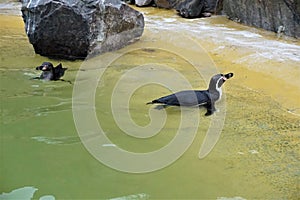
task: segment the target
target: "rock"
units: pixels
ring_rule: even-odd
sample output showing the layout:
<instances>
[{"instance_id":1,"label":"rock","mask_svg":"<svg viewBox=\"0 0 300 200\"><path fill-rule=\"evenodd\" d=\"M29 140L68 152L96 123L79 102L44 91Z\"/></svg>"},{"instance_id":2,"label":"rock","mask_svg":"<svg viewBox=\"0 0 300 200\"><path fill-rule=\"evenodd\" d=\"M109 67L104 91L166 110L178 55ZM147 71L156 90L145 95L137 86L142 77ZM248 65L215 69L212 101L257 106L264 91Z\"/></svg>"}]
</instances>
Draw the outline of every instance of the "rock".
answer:
<instances>
[{"instance_id":1,"label":"rock","mask_svg":"<svg viewBox=\"0 0 300 200\"><path fill-rule=\"evenodd\" d=\"M217 0L215 10L215 14L220 15L224 14L223 13L223 0Z\"/></svg>"},{"instance_id":2,"label":"rock","mask_svg":"<svg viewBox=\"0 0 300 200\"><path fill-rule=\"evenodd\" d=\"M216 11L216 9L218 1L222 1L220 0L205 0L204 2L204 6L203 13L215 13Z\"/></svg>"},{"instance_id":3,"label":"rock","mask_svg":"<svg viewBox=\"0 0 300 200\"><path fill-rule=\"evenodd\" d=\"M223 0L223 12L228 15L230 19L234 19L242 23L253 26L276 32L283 31L284 34L298 38L300 38L300 4L299 0L238 0L240 1L232 0Z\"/></svg>"},{"instance_id":4,"label":"rock","mask_svg":"<svg viewBox=\"0 0 300 200\"><path fill-rule=\"evenodd\" d=\"M117 0L58 0L54 1L50 0L23 0L22 7L22 14L25 25L25 29L31 44L33 45L35 52L44 56L69 59L85 58L88 54L92 53L96 54L114 50L121 48L136 40L142 35L144 26L144 19L142 14L123 3Z\"/></svg>"},{"instance_id":5,"label":"rock","mask_svg":"<svg viewBox=\"0 0 300 200\"><path fill-rule=\"evenodd\" d=\"M177 4L176 9L182 17L189 18L194 18L202 16L203 17L210 17L211 15L211 13L215 13L217 1L219 0L185 0L178 3Z\"/></svg>"},{"instance_id":6,"label":"rock","mask_svg":"<svg viewBox=\"0 0 300 200\"><path fill-rule=\"evenodd\" d=\"M182 17L189 18L193 18L200 17L200 15L203 9L204 5L204 0L188 0L183 2L177 6L177 10Z\"/></svg>"},{"instance_id":7,"label":"rock","mask_svg":"<svg viewBox=\"0 0 300 200\"><path fill-rule=\"evenodd\" d=\"M135 4L135 0L120 0L122 1L129 4L134 5Z\"/></svg>"},{"instance_id":8,"label":"rock","mask_svg":"<svg viewBox=\"0 0 300 200\"><path fill-rule=\"evenodd\" d=\"M163 8L168 9L174 8L174 4L176 3L176 0L154 0L155 5L159 8Z\"/></svg>"},{"instance_id":9,"label":"rock","mask_svg":"<svg viewBox=\"0 0 300 200\"><path fill-rule=\"evenodd\" d=\"M135 5L138 6L148 6L152 4L153 0L135 0Z\"/></svg>"}]
</instances>

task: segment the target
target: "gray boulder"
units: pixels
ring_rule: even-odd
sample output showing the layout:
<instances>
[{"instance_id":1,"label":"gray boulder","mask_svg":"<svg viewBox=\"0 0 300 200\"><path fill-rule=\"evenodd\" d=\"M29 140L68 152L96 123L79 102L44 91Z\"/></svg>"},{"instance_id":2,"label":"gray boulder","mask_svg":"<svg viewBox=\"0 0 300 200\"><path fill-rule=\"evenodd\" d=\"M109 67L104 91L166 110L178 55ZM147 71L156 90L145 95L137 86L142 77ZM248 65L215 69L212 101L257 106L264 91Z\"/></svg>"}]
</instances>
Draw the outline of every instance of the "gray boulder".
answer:
<instances>
[{"instance_id":1,"label":"gray boulder","mask_svg":"<svg viewBox=\"0 0 300 200\"><path fill-rule=\"evenodd\" d=\"M220 0L204 0L204 6L203 10L204 14L206 12L212 13L216 13L216 9L217 5Z\"/></svg>"},{"instance_id":2,"label":"gray boulder","mask_svg":"<svg viewBox=\"0 0 300 200\"><path fill-rule=\"evenodd\" d=\"M36 53L45 56L58 58L71 59L85 58L88 54L97 54L115 50L123 47L138 39L142 35L144 27L144 16L121 1L115 0L58 0L54 1L50 0L23 0L22 7L22 14L25 25L25 29L30 42L33 46Z\"/></svg>"},{"instance_id":3,"label":"gray boulder","mask_svg":"<svg viewBox=\"0 0 300 200\"><path fill-rule=\"evenodd\" d=\"M200 15L203 9L204 5L204 0L188 0L178 5L178 6L177 10L182 17L189 18L193 18L200 17Z\"/></svg>"},{"instance_id":4,"label":"gray boulder","mask_svg":"<svg viewBox=\"0 0 300 200\"><path fill-rule=\"evenodd\" d=\"M280 33L283 32L289 36L300 38L300 0L265 0L261 1L253 0L238 0L240 1L232 0L223 0L223 12L227 15L232 19L246 24L262 28L268 30Z\"/></svg>"},{"instance_id":5,"label":"gray boulder","mask_svg":"<svg viewBox=\"0 0 300 200\"><path fill-rule=\"evenodd\" d=\"M181 0L183 1L178 1L176 4L176 9L182 17L189 18L203 17L207 17L211 16L211 13L215 13L217 2L217 0Z\"/></svg>"},{"instance_id":6,"label":"gray boulder","mask_svg":"<svg viewBox=\"0 0 300 200\"><path fill-rule=\"evenodd\" d=\"M139 7L144 6L149 6L152 2L152 0L135 0L135 5L137 6L141 6Z\"/></svg>"}]
</instances>

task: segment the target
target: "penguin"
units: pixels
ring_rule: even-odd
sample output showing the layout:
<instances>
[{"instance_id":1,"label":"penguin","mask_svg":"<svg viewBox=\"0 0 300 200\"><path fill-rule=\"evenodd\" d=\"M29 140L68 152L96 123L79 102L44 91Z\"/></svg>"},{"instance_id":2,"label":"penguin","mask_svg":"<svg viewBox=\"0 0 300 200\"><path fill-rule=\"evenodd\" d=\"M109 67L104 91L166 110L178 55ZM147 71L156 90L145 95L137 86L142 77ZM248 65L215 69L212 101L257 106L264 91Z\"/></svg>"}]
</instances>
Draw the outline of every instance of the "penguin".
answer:
<instances>
[{"instance_id":1,"label":"penguin","mask_svg":"<svg viewBox=\"0 0 300 200\"><path fill-rule=\"evenodd\" d=\"M36 70L41 70L42 72L42 73L39 78L38 76L37 79L40 79L49 81L54 80L54 81L59 80L63 80L61 79L60 79L64 74L67 69L68 68L63 68L61 63L55 67L53 67L53 64L49 62L43 62L41 66L36 67Z\"/></svg>"},{"instance_id":2,"label":"penguin","mask_svg":"<svg viewBox=\"0 0 300 200\"><path fill-rule=\"evenodd\" d=\"M218 74L213 76L210 81L209 86L207 90L186 90L175 93L153 100L152 101L147 103L148 104L161 104L165 107L170 106L202 106L206 107L207 111L204 116L207 116L212 115L216 110L215 106L215 102L216 102L221 99L222 94L222 90L221 87L225 82L227 80L231 78L235 74L231 73L227 73L229 74Z\"/></svg>"}]
</instances>

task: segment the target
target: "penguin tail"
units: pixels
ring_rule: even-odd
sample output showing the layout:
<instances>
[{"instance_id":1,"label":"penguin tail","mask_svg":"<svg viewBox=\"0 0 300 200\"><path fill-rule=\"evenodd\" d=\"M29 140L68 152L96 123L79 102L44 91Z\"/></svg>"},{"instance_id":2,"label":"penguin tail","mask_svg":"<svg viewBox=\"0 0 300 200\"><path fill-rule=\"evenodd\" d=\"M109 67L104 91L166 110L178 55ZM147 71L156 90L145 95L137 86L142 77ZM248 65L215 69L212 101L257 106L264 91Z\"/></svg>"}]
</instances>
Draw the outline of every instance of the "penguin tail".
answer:
<instances>
[{"instance_id":1,"label":"penguin tail","mask_svg":"<svg viewBox=\"0 0 300 200\"><path fill-rule=\"evenodd\" d=\"M153 101L149 102L147 102L146 105L153 104Z\"/></svg>"}]
</instances>

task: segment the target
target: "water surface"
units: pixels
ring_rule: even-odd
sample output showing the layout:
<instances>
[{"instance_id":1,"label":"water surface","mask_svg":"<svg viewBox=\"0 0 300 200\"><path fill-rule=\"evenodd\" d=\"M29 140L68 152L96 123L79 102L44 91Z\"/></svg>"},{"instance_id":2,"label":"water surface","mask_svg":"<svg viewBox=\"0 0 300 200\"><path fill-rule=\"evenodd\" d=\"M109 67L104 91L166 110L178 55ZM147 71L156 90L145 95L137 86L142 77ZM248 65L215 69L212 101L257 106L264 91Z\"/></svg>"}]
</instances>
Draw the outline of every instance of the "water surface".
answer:
<instances>
[{"instance_id":1,"label":"water surface","mask_svg":"<svg viewBox=\"0 0 300 200\"><path fill-rule=\"evenodd\" d=\"M59 81L47 82L29 79L40 74L33 69L47 59L55 63L62 62L68 69L64 79L74 82L83 61L52 60L35 54L26 37L21 16L0 15L1 103L1 176L0 193L8 193L24 187L32 192L35 199L48 195L57 199L109 199L113 198L130 199L220 199L224 198L263 199L299 199L299 128L300 124L299 79L300 49L299 42L289 38L278 38L271 33L230 22L224 17L190 20L182 19L170 11L147 8L141 10L146 16L146 30L141 40L131 46L116 52L123 55L109 65L96 90L95 101L95 109L97 116L107 135L115 144L127 150L139 152L148 152L162 147L174 137L180 121L180 109L171 107L166 110L167 120L161 132L154 137L143 140L127 136L115 123L110 109L112 91L120 77L132 69L145 63L166 65L184 75L194 88L206 88L207 81L199 75L191 63L167 50L185 41L180 39L183 34L203 47L207 53L187 45L181 50L183 55L186 51L200 62L197 66L204 70L217 70L221 72L235 72L235 77L226 83L226 118L221 137L214 149L206 158L199 160L198 155L199 149L209 125L211 117L204 117L205 109L191 110L199 115L200 122L194 142L179 160L164 169L150 173L140 174L132 174L120 172L103 165L86 150L79 137L73 120L72 107L72 94L74 84ZM138 88L130 100L130 115L137 124L144 126L149 123L149 110L154 108L144 104L148 101L170 92L169 88L156 85L150 85ZM141 81L149 72L142 71L141 76L127 79L129 85ZM158 46L154 50L145 48L150 43ZM166 46L171 37L174 41L174 46Z\"/></svg>"}]
</instances>

